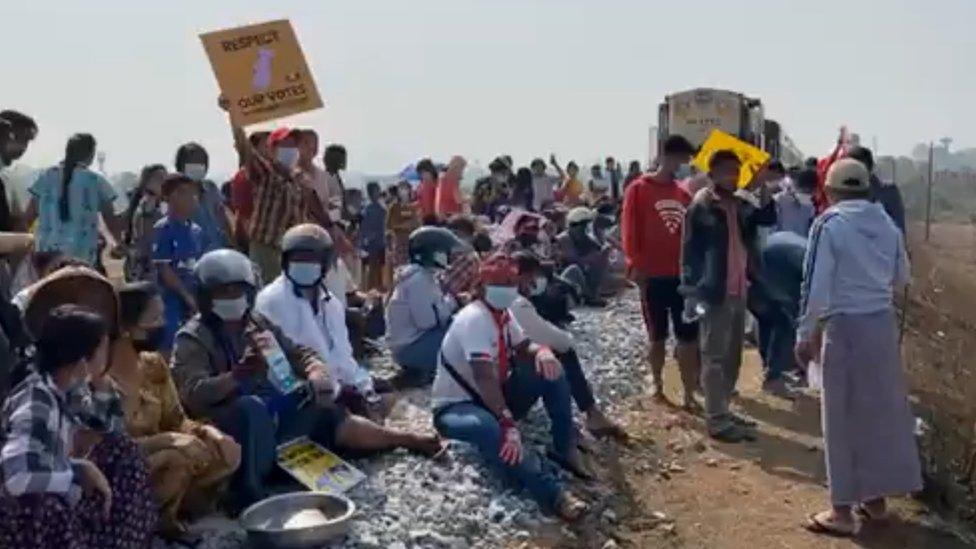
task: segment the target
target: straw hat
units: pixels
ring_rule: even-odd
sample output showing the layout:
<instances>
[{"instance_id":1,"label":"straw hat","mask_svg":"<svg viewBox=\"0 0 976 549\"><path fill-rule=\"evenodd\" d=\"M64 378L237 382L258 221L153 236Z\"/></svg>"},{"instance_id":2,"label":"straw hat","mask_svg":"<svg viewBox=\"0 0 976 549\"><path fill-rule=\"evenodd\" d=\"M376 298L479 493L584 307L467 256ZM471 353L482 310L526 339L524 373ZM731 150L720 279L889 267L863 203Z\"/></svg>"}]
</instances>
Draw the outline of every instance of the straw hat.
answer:
<instances>
[{"instance_id":1,"label":"straw hat","mask_svg":"<svg viewBox=\"0 0 976 549\"><path fill-rule=\"evenodd\" d=\"M117 334L119 326L118 296L116 290L109 280L91 268L75 266L61 269L51 274L28 288L28 297L24 314L25 326L29 334L35 339L39 333L43 322L51 311L58 306L70 303L89 307L102 316L109 328L110 337Z\"/></svg>"}]
</instances>

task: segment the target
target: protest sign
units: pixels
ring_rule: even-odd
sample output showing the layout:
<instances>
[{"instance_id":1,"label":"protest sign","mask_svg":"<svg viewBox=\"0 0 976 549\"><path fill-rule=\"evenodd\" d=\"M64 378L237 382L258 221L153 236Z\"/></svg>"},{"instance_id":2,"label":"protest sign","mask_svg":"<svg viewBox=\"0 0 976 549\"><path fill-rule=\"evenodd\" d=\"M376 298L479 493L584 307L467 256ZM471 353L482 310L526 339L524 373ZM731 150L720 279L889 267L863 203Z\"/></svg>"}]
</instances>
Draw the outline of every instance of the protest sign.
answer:
<instances>
[{"instance_id":1,"label":"protest sign","mask_svg":"<svg viewBox=\"0 0 976 549\"><path fill-rule=\"evenodd\" d=\"M231 117L236 124L244 126L320 108L323 104L291 24L286 19L207 33L200 36L223 95L227 99Z\"/></svg>"},{"instance_id":2,"label":"protest sign","mask_svg":"<svg viewBox=\"0 0 976 549\"><path fill-rule=\"evenodd\" d=\"M366 478L365 474L333 453L306 437L302 437L277 447L277 464L299 482L313 491L339 494L347 491Z\"/></svg>"},{"instance_id":3,"label":"protest sign","mask_svg":"<svg viewBox=\"0 0 976 549\"><path fill-rule=\"evenodd\" d=\"M714 129L704 143L692 163L703 172L709 172L709 161L714 153L720 150L732 150L739 158L742 166L738 183L738 188L744 188L751 182L753 178L769 161L771 157L768 153L754 146L718 129Z\"/></svg>"}]
</instances>

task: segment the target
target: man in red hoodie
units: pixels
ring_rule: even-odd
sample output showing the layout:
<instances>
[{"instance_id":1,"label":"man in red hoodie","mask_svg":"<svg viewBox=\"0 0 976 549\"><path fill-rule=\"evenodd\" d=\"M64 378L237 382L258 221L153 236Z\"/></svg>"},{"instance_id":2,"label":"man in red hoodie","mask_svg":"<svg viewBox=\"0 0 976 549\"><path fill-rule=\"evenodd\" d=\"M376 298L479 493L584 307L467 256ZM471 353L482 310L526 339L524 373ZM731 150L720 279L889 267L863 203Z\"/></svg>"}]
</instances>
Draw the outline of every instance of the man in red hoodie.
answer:
<instances>
[{"instance_id":1,"label":"man in red hoodie","mask_svg":"<svg viewBox=\"0 0 976 549\"><path fill-rule=\"evenodd\" d=\"M677 342L677 357L684 390L684 407L691 411L701 410L693 395L698 386L699 356L697 337L697 324L685 322L683 318L684 300L678 290L680 278L682 233L686 209L692 198L677 182L676 177L687 170L694 148L685 138L679 135L672 135L664 143L658 170L635 181L627 187L623 203L622 222L622 243L631 276L641 287L643 313L651 341L650 360L654 379L653 396L656 400L665 401L662 376L666 355L666 343L669 333L669 317Z\"/></svg>"}]
</instances>

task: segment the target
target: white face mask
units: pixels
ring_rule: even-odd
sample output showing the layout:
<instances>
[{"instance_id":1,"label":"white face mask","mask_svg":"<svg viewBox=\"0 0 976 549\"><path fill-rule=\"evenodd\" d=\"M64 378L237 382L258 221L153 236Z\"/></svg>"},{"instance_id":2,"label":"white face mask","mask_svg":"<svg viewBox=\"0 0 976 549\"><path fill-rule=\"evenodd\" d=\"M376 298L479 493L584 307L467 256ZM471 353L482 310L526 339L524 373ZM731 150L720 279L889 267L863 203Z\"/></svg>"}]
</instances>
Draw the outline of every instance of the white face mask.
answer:
<instances>
[{"instance_id":1,"label":"white face mask","mask_svg":"<svg viewBox=\"0 0 976 549\"><path fill-rule=\"evenodd\" d=\"M339 222L342 218L341 209L329 209L329 217L332 222Z\"/></svg>"},{"instance_id":2,"label":"white face mask","mask_svg":"<svg viewBox=\"0 0 976 549\"><path fill-rule=\"evenodd\" d=\"M802 205L813 205L812 195L809 193L797 191L796 195L797 201Z\"/></svg>"},{"instance_id":3,"label":"white face mask","mask_svg":"<svg viewBox=\"0 0 976 549\"><path fill-rule=\"evenodd\" d=\"M299 152L297 148L293 147L282 147L277 149L276 156L277 161L286 169L291 170L296 166L299 158Z\"/></svg>"},{"instance_id":4,"label":"white face mask","mask_svg":"<svg viewBox=\"0 0 976 549\"><path fill-rule=\"evenodd\" d=\"M500 286L488 285L485 289L485 301L493 308L497 310L503 310L508 309L517 298L518 294L517 288L513 286Z\"/></svg>"},{"instance_id":5,"label":"white face mask","mask_svg":"<svg viewBox=\"0 0 976 549\"><path fill-rule=\"evenodd\" d=\"M317 284L323 278L323 270L321 263L293 262L288 265L288 269L287 273L289 278L297 285L301 287L311 287Z\"/></svg>"},{"instance_id":6,"label":"white face mask","mask_svg":"<svg viewBox=\"0 0 976 549\"><path fill-rule=\"evenodd\" d=\"M437 267L442 269L446 269L449 263L449 257L447 253L442 251L434 252L433 257L433 261Z\"/></svg>"},{"instance_id":7,"label":"white face mask","mask_svg":"<svg viewBox=\"0 0 976 549\"><path fill-rule=\"evenodd\" d=\"M189 179L196 181L202 181L206 175L208 170L207 166L205 164L192 163L188 164L185 164L183 172Z\"/></svg>"},{"instance_id":8,"label":"white face mask","mask_svg":"<svg viewBox=\"0 0 976 549\"><path fill-rule=\"evenodd\" d=\"M243 295L235 299L214 299L212 303L212 310L215 315L225 321L236 321L242 319L248 307L247 297Z\"/></svg>"}]
</instances>

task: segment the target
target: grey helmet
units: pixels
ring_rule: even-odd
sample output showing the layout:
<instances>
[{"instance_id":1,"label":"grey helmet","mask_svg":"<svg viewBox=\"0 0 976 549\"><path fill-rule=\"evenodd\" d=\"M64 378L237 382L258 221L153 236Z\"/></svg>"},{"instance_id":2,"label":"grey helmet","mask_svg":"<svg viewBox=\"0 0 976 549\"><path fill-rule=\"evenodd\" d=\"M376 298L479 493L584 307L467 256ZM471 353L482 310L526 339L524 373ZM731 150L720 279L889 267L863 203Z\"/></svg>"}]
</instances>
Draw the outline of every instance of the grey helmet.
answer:
<instances>
[{"instance_id":1,"label":"grey helmet","mask_svg":"<svg viewBox=\"0 0 976 549\"><path fill-rule=\"evenodd\" d=\"M250 260L243 254L235 250L226 248L211 251L205 254L197 261L194 273L199 283L201 289L208 290L221 285L241 283L249 285L253 288L257 287L256 277Z\"/></svg>"},{"instance_id":2,"label":"grey helmet","mask_svg":"<svg viewBox=\"0 0 976 549\"><path fill-rule=\"evenodd\" d=\"M408 241L408 254L411 263L419 264L424 267L447 268L447 259L452 251L463 247L463 243L449 230L445 228L432 226L426 226L415 230L410 235Z\"/></svg>"},{"instance_id":3,"label":"grey helmet","mask_svg":"<svg viewBox=\"0 0 976 549\"><path fill-rule=\"evenodd\" d=\"M326 230L315 224L307 223L294 226L285 232L282 239L282 268L287 270L287 260L289 255L294 252L303 251L315 253L319 255L324 266L331 265L334 254L334 245L331 237Z\"/></svg>"}]
</instances>

